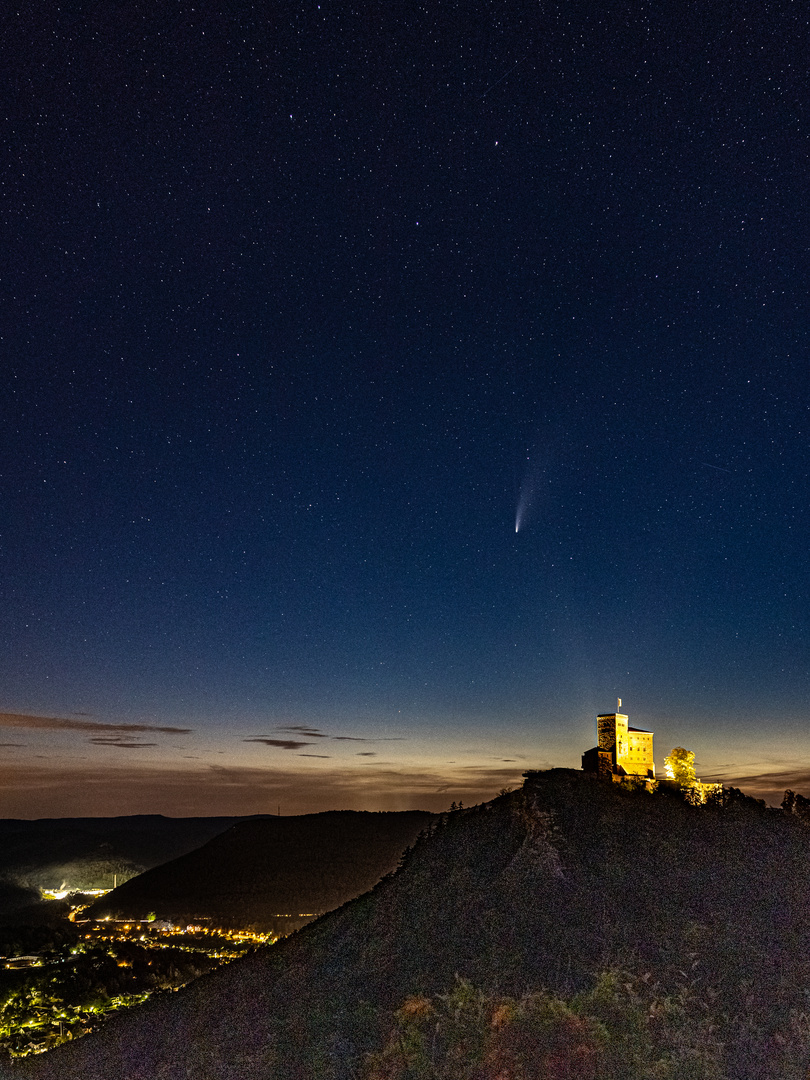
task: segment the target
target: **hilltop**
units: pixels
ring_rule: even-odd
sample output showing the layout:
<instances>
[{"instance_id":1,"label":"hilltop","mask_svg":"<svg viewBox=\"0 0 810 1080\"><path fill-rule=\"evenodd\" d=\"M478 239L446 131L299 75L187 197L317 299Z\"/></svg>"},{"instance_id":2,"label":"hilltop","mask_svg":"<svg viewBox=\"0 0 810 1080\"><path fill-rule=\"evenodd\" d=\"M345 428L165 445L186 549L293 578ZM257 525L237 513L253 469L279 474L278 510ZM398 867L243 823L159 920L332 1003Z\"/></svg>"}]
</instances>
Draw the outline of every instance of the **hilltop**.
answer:
<instances>
[{"instance_id":1,"label":"hilltop","mask_svg":"<svg viewBox=\"0 0 810 1080\"><path fill-rule=\"evenodd\" d=\"M100 1032L18 1066L8 1075L39 1080L101 1080L114 1075L130 1080L348 1080L362 1076L366 1052L383 1047L393 1026L453 989L459 975L488 995L525 993L544 987L568 998L595 986L603 1020L591 1028L604 1032L633 1020L633 1038L621 1035L622 1069L603 1076L768 1080L803 1079L810 1061L805 1005L810 942L810 833L801 820L730 791L714 806L691 807L673 795L628 791L564 769L529 776L523 788L478 807L449 814L409 852L399 869L367 893L281 942L201 979L175 995L114 1019ZM517 1013L500 1008L495 1015L501 1026ZM456 1068L457 1078L479 1075Z\"/></svg>"},{"instance_id":2,"label":"hilltop","mask_svg":"<svg viewBox=\"0 0 810 1080\"><path fill-rule=\"evenodd\" d=\"M370 889L382 876L395 868L403 851L436 817L427 811L380 812L334 811L290 817L270 817L240 822L196 850L133 878L94 904L86 914L97 919L109 915L140 920L153 910L159 917L187 921L207 919L219 925L287 930L302 923L301 914L321 914Z\"/></svg>"}]
</instances>

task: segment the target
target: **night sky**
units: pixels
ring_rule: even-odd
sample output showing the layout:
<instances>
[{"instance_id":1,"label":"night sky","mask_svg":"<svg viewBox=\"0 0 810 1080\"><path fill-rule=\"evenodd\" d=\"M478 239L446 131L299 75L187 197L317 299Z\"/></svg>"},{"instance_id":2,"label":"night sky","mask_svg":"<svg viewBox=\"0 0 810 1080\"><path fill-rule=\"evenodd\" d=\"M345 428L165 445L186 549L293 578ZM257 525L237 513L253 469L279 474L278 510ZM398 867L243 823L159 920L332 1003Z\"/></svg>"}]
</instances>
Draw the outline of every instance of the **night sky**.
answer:
<instances>
[{"instance_id":1,"label":"night sky","mask_svg":"<svg viewBox=\"0 0 810 1080\"><path fill-rule=\"evenodd\" d=\"M290 3L236 5L118 2L58 6L48 0L0 15L4 48L2 212L2 441L0 469L0 816L302 812L326 809L439 809L489 798L530 767L573 766L595 741L594 717L622 702L632 724L654 730L657 766L676 744L695 750L699 774L778 802L786 785L810 794L810 655L808 275L809 16L801 3L582 2Z\"/></svg>"}]
</instances>

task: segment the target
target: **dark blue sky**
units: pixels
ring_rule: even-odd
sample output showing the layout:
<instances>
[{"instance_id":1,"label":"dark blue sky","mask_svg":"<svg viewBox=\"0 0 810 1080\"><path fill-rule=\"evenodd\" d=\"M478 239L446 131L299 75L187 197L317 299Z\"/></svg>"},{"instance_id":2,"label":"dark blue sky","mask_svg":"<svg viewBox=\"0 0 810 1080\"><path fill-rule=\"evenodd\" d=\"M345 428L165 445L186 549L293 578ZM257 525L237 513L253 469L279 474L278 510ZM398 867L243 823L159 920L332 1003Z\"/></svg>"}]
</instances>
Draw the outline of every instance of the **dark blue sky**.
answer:
<instances>
[{"instance_id":1,"label":"dark blue sky","mask_svg":"<svg viewBox=\"0 0 810 1080\"><path fill-rule=\"evenodd\" d=\"M700 772L765 793L810 785L808 501L808 17L796 3L724 3L686 11L682 3L337 3L254 5L39 5L1 17L6 48L3 195L0 678L6 787L0 813L243 812L282 802L291 812L333 806L442 806L453 797L485 798L529 766L574 765L593 740L593 717L621 695L632 722L655 729L657 762L677 743L696 750Z\"/></svg>"}]
</instances>

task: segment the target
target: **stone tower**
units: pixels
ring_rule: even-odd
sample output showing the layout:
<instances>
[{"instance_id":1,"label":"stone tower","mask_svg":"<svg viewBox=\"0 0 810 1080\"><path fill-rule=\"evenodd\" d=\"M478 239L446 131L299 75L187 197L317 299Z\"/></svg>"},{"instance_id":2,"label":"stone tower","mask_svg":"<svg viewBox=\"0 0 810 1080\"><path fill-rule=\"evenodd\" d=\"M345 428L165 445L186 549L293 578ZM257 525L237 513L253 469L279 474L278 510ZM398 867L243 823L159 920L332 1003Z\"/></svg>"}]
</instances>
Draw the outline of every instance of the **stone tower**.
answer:
<instances>
[{"instance_id":1,"label":"stone tower","mask_svg":"<svg viewBox=\"0 0 810 1080\"><path fill-rule=\"evenodd\" d=\"M623 776L639 776L648 779L655 779L655 769L653 755L653 732L629 726L629 717L618 711L611 714L601 714L596 717L597 737L597 746L583 754L582 766L585 771L611 774L618 780ZM621 709L621 698L617 704Z\"/></svg>"}]
</instances>

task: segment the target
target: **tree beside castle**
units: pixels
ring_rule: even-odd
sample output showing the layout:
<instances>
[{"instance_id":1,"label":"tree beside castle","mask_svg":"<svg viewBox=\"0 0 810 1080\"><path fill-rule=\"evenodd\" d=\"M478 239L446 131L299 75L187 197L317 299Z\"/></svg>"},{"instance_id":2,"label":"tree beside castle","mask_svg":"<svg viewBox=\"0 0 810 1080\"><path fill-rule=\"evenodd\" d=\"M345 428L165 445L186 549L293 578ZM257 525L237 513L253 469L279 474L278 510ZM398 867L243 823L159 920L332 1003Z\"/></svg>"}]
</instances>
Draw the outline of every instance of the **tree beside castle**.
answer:
<instances>
[{"instance_id":1,"label":"tree beside castle","mask_svg":"<svg viewBox=\"0 0 810 1080\"><path fill-rule=\"evenodd\" d=\"M695 755L693 751L680 747L675 747L665 759L665 777L667 782L677 786L682 790L688 801L697 804L703 804L722 793L722 784L712 783L703 783L696 775L694 763Z\"/></svg>"}]
</instances>

